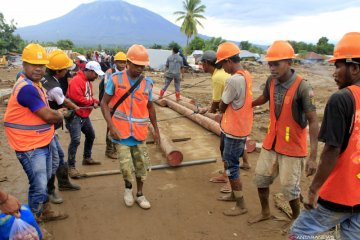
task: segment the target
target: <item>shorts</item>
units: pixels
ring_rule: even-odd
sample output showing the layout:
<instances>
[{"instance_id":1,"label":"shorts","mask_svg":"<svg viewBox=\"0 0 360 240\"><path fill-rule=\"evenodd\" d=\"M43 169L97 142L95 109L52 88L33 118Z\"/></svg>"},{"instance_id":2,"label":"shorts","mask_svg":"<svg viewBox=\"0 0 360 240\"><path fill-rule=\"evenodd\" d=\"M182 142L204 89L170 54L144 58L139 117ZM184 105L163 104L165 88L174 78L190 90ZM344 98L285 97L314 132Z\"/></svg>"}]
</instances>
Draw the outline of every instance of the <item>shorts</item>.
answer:
<instances>
[{"instance_id":1,"label":"shorts","mask_svg":"<svg viewBox=\"0 0 360 240\"><path fill-rule=\"evenodd\" d=\"M133 172L135 172L136 178L140 178L143 183L146 179L148 170L150 164L145 141L144 141L139 144L134 146L129 146L115 143L116 150L119 157L120 167L123 177L123 179L129 181L133 181Z\"/></svg>"},{"instance_id":2,"label":"shorts","mask_svg":"<svg viewBox=\"0 0 360 240\"><path fill-rule=\"evenodd\" d=\"M280 154L272 150L267 150L262 147L257 163L255 170L255 183L258 188L268 188L273 182L275 178L279 175L283 194L285 199L289 201L299 198L300 194L300 181L303 169L304 169L305 157L292 157Z\"/></svg>"}]
</instances>

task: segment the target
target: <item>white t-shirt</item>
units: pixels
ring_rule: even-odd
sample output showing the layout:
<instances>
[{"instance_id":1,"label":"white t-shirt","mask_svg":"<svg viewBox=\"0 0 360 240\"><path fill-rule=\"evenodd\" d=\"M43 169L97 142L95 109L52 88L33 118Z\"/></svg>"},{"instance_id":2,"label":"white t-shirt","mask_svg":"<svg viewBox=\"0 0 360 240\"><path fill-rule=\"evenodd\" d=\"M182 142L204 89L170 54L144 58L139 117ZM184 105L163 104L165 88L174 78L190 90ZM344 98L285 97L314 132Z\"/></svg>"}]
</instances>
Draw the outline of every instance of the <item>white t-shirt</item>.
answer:
<instances>
[{"instance_id":1,"label":"white t-shirt","mask_svg":"<svg viewBox=\"0 0 360 240\"><path fill-rule=\"evenodd\" d=\"M58 105L62 105L64 103L65 97L61 88L59 87L55 87L48 91L47 92L47 97L49 101L55 101Z\"/></svg>"}]
</instances>

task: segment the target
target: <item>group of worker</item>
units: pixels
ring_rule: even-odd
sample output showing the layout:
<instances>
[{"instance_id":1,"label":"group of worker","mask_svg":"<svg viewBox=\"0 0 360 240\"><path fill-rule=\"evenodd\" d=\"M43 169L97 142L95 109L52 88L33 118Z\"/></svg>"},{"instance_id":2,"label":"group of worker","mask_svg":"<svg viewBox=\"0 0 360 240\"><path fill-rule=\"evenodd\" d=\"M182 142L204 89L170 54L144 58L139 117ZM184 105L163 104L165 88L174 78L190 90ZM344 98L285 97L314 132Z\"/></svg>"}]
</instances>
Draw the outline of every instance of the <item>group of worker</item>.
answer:
<instances>
[{"instance_id":1,"label":"group of worker","mask_svg":"<svg viewBox=\"0 0 360 240\"><path fill-rule=\"evenodd\" d=\"M339 90L330 97L326 106L320 133L316 112L313 88L291 67L296 53L287 41L275 41L267 51L266 58L270 72L262 94L253 101L251 74L241 66L238 46L230 42L221 43L216 52L205 52L202 60L205 71L211 73L214 85L220 68L229 74L221 94L214 94L210 112L220 111L220 150L227 180L230 184L230 192L217 200L235 202L235 206L222 212L228 216L243 215L248 211L239 172L240 164L239 160L244 154L247 137L251 134L253 122L253 107L269 102L269 125L256 166L254 181L257 187L262 213L249 219L249 224L272 219L269 203L269 187L279 175L282 191L291 208L293 221L289 233L289 239L314 239L319 234L340 224L341 239L357 239L360 234L360 145L359 141L360 115L360 32L352 32L344 35L335 48L333 57L329 61L335 64L334 78ZM29 179L29 205L38 220L47 221L67 218L67 214L52 211L48 199L59 199L54 192L54 176L58 175L59 189L76 190L81 188L68 180L67 170L73 178L84 176L76 169L76 150L80 142L81 131L85 134L83 165L96 165L100 163L91 158L91 150L95 135L89 116L92 110L100 106L108 128L106 155L119 159L125 186L124 195L125 206L131 207L135 202L143 209L148 209L152 206L142 192L149 165L145 142L150 122L154 128L154 140L159 144L160 138L152 96L153 81L142 75L149 62L149 56L144 46L135 44L128 49L127 54L121 53L115 66L104 73L97 62L91 60L70 80L67 92L60 94L58 81L73 63L62 51L58 50L48 55L39 44L29 44L24 50L22 55L24 72L15 83L4 118L5 129L9 144L13 148ZM64 155L55 131L61 124L65 116L71 139L68 152L68 162L64 162ZM300 186L302 173L304 168L307 176L315 175L303 202L306 210L301 211ZM0 192L0 208L11 214L16 214L18 204L12 204L13 210L7 204L13 197ZM100 75L105 75L100 101L93 98L92 83ZM318 140L325 143L319 162L316 162ZM167 59L181 67L180 59L175 55ZM132 188L133 172L137 187L135 197ZM162 95L170 82L170 78L179 77L169 74ZM309 128L310 154L307 144Z\"/></svg>"}]
</instances>

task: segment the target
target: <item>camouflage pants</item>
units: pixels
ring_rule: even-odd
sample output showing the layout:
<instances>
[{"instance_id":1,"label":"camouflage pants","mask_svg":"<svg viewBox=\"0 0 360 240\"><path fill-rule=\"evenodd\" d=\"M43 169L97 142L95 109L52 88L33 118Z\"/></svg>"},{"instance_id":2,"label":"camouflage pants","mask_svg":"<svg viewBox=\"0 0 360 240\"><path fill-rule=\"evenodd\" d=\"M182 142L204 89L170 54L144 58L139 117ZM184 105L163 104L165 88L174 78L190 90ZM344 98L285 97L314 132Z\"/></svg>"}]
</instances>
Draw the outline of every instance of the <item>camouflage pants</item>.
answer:
<instances>
[{"instance_id":1,"label":"camouflage pants","mask_svg":"<svg viewBox=\"0 0 360 240\"><path fill-rule=\"evenodd\" d=\"M120 169L123 175L123 179L129 181L133 181L133 172L135 172L136 178L140 178L143 182L145 181L150 164L150 160L149 158L145 141L135 146L129 146L121 144L115 144L116 150L119 157L120 165Z\"/></svg>"}]
</instances>

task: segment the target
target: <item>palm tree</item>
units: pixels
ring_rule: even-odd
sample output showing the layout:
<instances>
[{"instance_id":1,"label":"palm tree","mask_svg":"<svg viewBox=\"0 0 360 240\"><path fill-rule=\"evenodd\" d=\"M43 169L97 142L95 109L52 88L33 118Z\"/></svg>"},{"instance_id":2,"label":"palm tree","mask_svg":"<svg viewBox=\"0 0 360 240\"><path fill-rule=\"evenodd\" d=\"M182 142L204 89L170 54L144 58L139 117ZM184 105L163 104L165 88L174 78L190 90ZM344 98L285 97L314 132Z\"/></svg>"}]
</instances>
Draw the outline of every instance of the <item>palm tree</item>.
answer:
<instances>
[{"instance_id":1,"label":"palm tree","mask_svg":"<svg viewBox=\"0 0 360 240\"><path fill-rule=\"evenodd\" d=\"M175 20L178 21L183 20L180 30L183 33L187 36L187 46L189 42L189 40L193 35L197 35L198 33L197 29L197 25L203 26L199 20L200 19L207 19L201 14L205 12L205 10L206 6L201 4L201 0L184 0L183 3L183 7L184 11L178 11L174 12L175 15L179 15L179 17Z\"/></svg>"}]
</instances>

